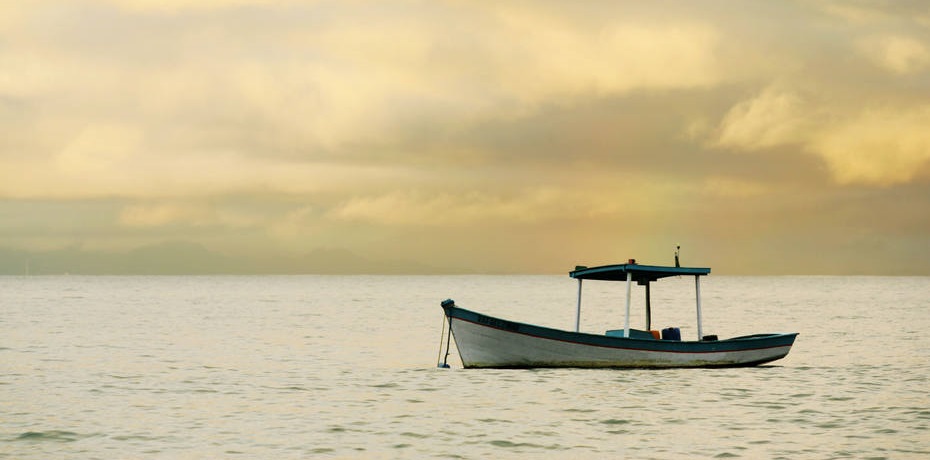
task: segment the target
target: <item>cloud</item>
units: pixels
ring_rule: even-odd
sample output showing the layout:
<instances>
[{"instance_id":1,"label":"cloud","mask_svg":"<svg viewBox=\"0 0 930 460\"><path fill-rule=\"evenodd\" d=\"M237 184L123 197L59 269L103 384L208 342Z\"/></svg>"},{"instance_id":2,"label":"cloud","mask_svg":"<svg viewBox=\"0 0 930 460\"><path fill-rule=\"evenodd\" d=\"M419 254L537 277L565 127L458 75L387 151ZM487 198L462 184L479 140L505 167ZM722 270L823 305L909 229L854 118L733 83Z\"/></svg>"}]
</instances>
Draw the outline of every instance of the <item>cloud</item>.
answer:
<instances>
[{"instance_id":1,"label":"cloud","mask_svg":"<svg viewBox=\"0 0 930 460\"><path fill-rule=\"evenodd\" d=\"M906 0L889 2L885 1L859 0L827 0L814 3L809 6L823 11L855 26L869 26L893 24L902 20L906 22L913 21L924 26L930 26L930 14L927 10L926 5L922 0Z\"/></svg>"},{"instance_id":2,"label":"cloud","mask_svg":"<svg viewBox=\"0 0 930 460\"><path fill-rule=\"evenodd\" d=\"M89 126L80 132L58 155L56 159L57 166L63 175L70 176L79 176L92 180L98 172L111 172L115 165L126 161L142 144L142 132L133 126L118 124L101 124Z\"/></svg>"},{"instance_id":3,"label":"cloud","mask_svg":"<svg viewBox=\"0 0 930 460\"><path fill-rule=\"evenodd\" d=\"M211 211L200 206L169 204L155 204L153 205L131 205L123 209L118 218L120 224L131 227L157 227L180 223L195 223L204 222L205 213L210 215Z\"/></svg>"},{"instance_id":4,"label":"cloud","mask_svg":"<svg viewBox=\"0 0 930 460\"><path fill-rule=\"evenodd\" d=\"M271 221L268 229L269 232L277 237L288 241L306 237L313 234L319 225L319 213L315 206L309 205L305 205L285 213L282 217Z\"/></svg>"},{"instance_id":5,"label":"cloud","mask_svg":"<svg viewBox=\"0 0 930 460\"><path fill-rule=\"evenodd\" d=\"M860 49L869 59L877 65L893 73L901 75L912 74L923 70L930 62L930 51L925 43L915 38L904 36L888 35L890 36L871 37L860 42Z\"/></svg>"},{"instance_id":6,"label":"cloud","mask_svg":"<svg viewBox=\"0 0 930 460\"><path fill-rule=\"evenodd\" d=\"M85 148L85 142L80 137L57 157L54 168L44 159L0 158L0 196L10 198L76 199L83 198L121 197L137 199L191 197L201 197L245 193L304 194L352 189L360 190L406 181L418 173L403 166L392 166L270 159L238 152L218 151L177 151L173 152L112 150L116 144L108 143L102 148Z\"/></svg>"},{"instance_id":7,"label":"cloud","mask_svg":"<svg viewBox=\"0 0 930 460\"><path fill-rule=\"evenodd\" d=\"M608 23L590 24L572 20L573 16L554 10L499 7L497 11L500 26L494 31L495 43L501 44L498 53L506 53L509 60L497 60L503 67L498 71L507 90L519 95L523 101L538 102L539 98L558 97L583 93L603 94L622 93L636 89L653 88L688 88L713 85L723 78L716 55L720 38L718 32L708 24L670 19L640 18L642 22L616 21Z\"/></svg>"},{"instance_id":8,"label":"cloud","mask_svg":"<svg viewBox=\"0 0 930 460\"><path fill-rule=\"evenodd\" d=\"M176 13L188 11L204 11L249 6L264 7L289 4L295 2L292 0L199 0L194 2L182 0L106 0L110 3L118 7L139 12L147 12Z\"/></svg>"},{"instance_id":9,"label":"cloud","mask_svg":"<svg viewBox=\"0 0 930 460\"><path fill-rule=\"evenodd\" d=\"M0 188L6 196L168 196L184 193L220 193L265 186L298 193L338 184L333 178L394 174L350 163L361 161L388 163L397 155L430 159L417 145L402 145L414 129L430 133L461 130L535 112L550 104L568 105L607 95L620 95L643 89L690 88L713 85L722 77L716 56L720 38L716 29L700 21L652 17L607 22L559 5L492 7L454 3L404 3L393 8L371 3L319 3L211 1L188 7L175 2L126 1L44 6L55 15L20 12L17 45L0 54L11 78L0 78L0 94L11 95L32 110L20 124L42 124L66 145L43 145L42 136L22 135L18 147L32 150L32 159L10 159L11 176L32 176L31 182L13 177ZM93 181L80 179L81 173L92 173ZM56 170L44 170L50 160Z\"/></svg>"},{"instance_id":10,"label":"cloud","mask_svg":"<svg viewBox=\"0 0 930 460\"><path fill-rule=\"evenodd\" d=\"M599 257L617 244L666 247L663 239L686 235L725 245L765 230L767 245L810 236L785 234L807 221L825 227L816 235L836 235L840 219L814 219L850 193L882 196L867 206L887 211L885 221L909 225L902 205L927 194L928 109L924 79L930 63L926 7L920 2L756 2L734 9L728 1L643 3L538 1L501 3L415 0L401 2L213 0L194 2L142 0L36 1L0 5L0 214L4 241L76 241L103 246L163 237L200 239L209 247L313 249L324 246L383 252L388 259L416 252L424 260L455 245L460 256L498 250L537 266L582 250ZM927 241L916 230L907 236L918 243Z\"/></svg>"},{"instance_id":11,"label":"cloud","mask_svg":"<svg viewBox=\"0 0 930 460\"><path fill-rule=\"evenodd\" d=\"M702 191L710 197L732 197L745 199L762 197L771 192L771 188L757 182L737 178L721 176L717 177L707 177L703 184Z\"/></svg>"},{"instance_id":12,"label":"cloud","mask_svg":"<svg viewBox=\"0 0 930 460\"><path fill-rule=\"evenodd\" d=\"M388 226L423 226L432 227L500 225L508 226L543 225L554 222L584 222L619 218L648 223L652 217L669 209L668 202L677 201L699 190L696 186L668 180L660 176L650 177L625 176L612 171L592 172L583 178L584 186L568 183L532 186L474 188L462 189L455 187L438 190L424 188L389 191L385 193L357 196L337 204L326 213L326 218L334 221L355 222Z\"/></svg>"},{"instance_id":13,"label":"cloud","mask_svg":"<svg viewBox=\"0 0 930 460\"><path fill-rule=\"evenodd\" d=\"M511 222L537 222L567 210L564 196L553 190L543 188L523 191L516 196L508 198L495 193L474 191L453 194L449 192L430 193L418 191L401 191L375 196L353 198L331 211L328 216L334 219L363 221L385 225L409 225L442 226L485 223L504 220Z\"/></svg>"},{"instance_id":14,"label":"cloud","mask_svg":"<svg viewBox=\"0 0 930 460\"><path fill-rule=\"evenodd\" d=\"M883 186L906 183L918 177L926 178L930 168L930 125L930 105L909 110L868 110L830 127L813 139L810 146L811 150L822 157L827 163L838 182L845 184L859 183Z\"/></svg>"},{"instance_id":15,"label":"cloud","mask_svg":"<svg viewBox=\"0 0 930 460\"><path fill-rule=\"evenodd\" d=\"M731 108L720 123L714 144L723 147L737 149L756 150L799 141L803 139L810 111L798 95L790 91L770 86L754 97L738 103Z\"/></svg>"},{"instance_id":16,"label":"cloud","mask_svg":"<svg viewBox=\"0 0 930 460\"><path fill-rule=\"evenodd\" d=\"M710 145L738 152L749 152L793 145L800 151L822 160L835 183L846 185L861 184L873 186L884 186L907 183L925 176L927 163L930 158L930 135L925 127L930 125L930 107L887 107L879 109L864 107L851 107L844 101L823 97L815 104L805 101L793 91L769 87L752 98L736 103L725 115L714 132L710 133Z\"/></svg>"}]
</instances>

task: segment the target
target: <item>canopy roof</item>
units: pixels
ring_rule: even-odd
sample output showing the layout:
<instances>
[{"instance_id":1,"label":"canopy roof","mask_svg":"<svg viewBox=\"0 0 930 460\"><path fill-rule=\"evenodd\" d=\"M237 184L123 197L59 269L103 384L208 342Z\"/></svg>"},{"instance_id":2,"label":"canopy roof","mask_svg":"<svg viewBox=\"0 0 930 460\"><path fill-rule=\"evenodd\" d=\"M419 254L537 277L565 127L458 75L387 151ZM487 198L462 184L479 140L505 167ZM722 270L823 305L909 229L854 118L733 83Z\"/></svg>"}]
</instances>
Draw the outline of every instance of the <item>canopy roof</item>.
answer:
<instances>
[{"instance_id":1,"label":"canopy roof","mask_svg":"<svg viewBox=\"0 0 930 460\"><path fill-rule=\"evenodd\" d=\"M686 275L691 276L709 275L711 268L683 267L677 267L642 265L634 263L626 264L608 265L596 267L590 267L579 266L568 274L571 278L582 279L613 281L626 281L628 273L632 274L631 278L639 284L644 284L666 277Z\"/></svg>"}]
</instances>

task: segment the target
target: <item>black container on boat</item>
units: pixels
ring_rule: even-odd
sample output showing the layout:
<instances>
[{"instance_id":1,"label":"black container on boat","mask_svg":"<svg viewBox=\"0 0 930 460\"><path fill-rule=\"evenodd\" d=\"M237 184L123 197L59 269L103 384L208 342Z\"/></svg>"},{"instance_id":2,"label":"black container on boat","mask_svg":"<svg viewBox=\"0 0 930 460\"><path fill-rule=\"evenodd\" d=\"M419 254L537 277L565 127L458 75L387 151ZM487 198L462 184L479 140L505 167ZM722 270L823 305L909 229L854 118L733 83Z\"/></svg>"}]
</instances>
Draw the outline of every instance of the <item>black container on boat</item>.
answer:
<instances>
[{"instance_id":1,"label":"black container on boat","mask_svg":"<svg viewBox=\"0 0 930 460\"><path fill-rule=\"evenodd\" d=\"M680 329L676 327L669 327L662 330L662 340L680 341L681 339Z\"/></svg>"}]
</instances>

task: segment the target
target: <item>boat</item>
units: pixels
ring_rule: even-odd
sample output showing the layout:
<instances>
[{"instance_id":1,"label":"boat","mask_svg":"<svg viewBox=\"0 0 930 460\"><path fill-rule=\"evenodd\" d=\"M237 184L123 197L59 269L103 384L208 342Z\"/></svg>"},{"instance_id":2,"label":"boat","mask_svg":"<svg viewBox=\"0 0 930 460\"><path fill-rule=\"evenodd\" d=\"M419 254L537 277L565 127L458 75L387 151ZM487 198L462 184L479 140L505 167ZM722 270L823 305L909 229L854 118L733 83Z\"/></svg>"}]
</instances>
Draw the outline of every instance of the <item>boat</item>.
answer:
<instances>
[{"instance_id":1,"label":"boat","mask_svg":"<svg viewBox=\"0 0 930 460\"><path fill-rule=\"evenodd\" d=\"M628 263L592 267L578 266L568 274L578 281L578 298L574 331L557 329L503 319L459 307L452 298L440 302L444 312L443 335L440 342L440 357L443 351L442 344L445 339L445 359L437 366L448 368L449 342L453 339L463 366L467 368L698 368L756 366L784 358L789 352L798 333L763 333L720 339L716 336L702 334L700 278L710 274L710 268L685 267L673 266L641 265L631 258ZM695 280L697 328L696 340L681 340L679 328L666 328L661 331L652 330L651 315L650 285L661 278L693 276ZM585 280L626 282L626 311L624 328L606 331L603 335L579 331L583 284ZM646 288L646 329L630 328L631 291L633 282Z\"/></svg>"}]
</instances>

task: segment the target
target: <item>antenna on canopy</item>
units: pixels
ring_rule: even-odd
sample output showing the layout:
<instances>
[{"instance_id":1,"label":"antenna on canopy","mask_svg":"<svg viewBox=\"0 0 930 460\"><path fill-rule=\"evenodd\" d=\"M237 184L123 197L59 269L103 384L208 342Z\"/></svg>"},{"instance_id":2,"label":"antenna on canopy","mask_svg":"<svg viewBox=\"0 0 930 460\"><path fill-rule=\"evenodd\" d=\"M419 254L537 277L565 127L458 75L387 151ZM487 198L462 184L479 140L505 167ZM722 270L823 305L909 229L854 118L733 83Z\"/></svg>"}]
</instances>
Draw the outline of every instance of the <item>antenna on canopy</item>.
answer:
<instances>
[{"instance_id":1,"label":"antenna on canopy","mask_svg":"<svg viewBox=\"0 0 930 460\"><path fill-rule=\"evenodd\" d=\"M675 266L676 268L680 267L679 258L680 245L677 245L676 248L675 255L674 253L675 262Z\"/></svg>"}]
</instances>

